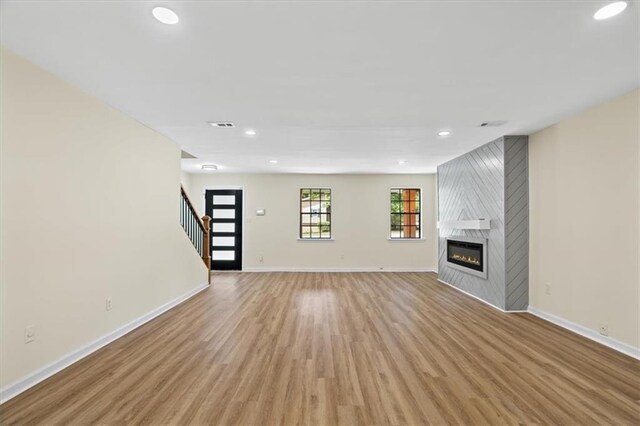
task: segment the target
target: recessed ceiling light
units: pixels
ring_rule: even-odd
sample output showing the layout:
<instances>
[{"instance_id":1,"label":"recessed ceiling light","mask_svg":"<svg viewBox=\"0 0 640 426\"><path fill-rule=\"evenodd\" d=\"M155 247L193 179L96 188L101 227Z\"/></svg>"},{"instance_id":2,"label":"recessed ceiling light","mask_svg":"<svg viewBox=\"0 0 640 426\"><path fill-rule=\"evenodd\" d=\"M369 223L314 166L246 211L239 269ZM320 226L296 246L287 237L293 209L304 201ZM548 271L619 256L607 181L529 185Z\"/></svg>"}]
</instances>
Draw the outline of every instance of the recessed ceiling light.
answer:
<instances>
[{"instance_id":1,"label":"recessed ceiling light","mask_svg":"<svg viewBox=\"0 0 640 426\"><path fill-rule=\"evenodd\" d=\"M277 164L278 162L278 160L273 159L268 161L270 162L268 163L273 164Z\"/></svg>"},{"instance_id":2,"label":"recessed ceiling light","mask_svg":"<svg viewBox=\"0 0 640 426\"><path fill-rule=\"evenodd\" d=\"M172 25L179 23L179 18L177 14L171 10L167 8L163 7L155 7L152 11L153 16L159 21L165 24Z\"/></svg>"},{"instance_id":3,"label":"recessed ceiling light","mask_svg":"<svg viewBox=\"0 0 640 426\"><path fill-rule=\"evenodd\" d=\"M407 164L407 160L399 160L398 163L399 165L403 165Z\"/></svg>"},{"instance_id":4,"label":"recessed ceiling light","mask_svg":"<svg viewBox=\"0 0 640 426\"><path fill-rule=\"evenodd\" d=\"M257 135L257 132L255 130L251 129L248 129L244 131L244 134L248 136L253 136Z\"/></svg>"},{"instance_id":5,"label":"recessed ceiling light","mask_svg":"<svg viewBox=\"0 0 640 426\"><path fill-rule=\"evenodd\" d=\"M449 130L442 130L437 133L438 136L441 137L449 136L451 133L451 131Z\"/></svg>"},{"instance_id":6,"label":"recessed ceiling light","mask_svg":"<svg viewBox=\"0 0 640 426\"><path fill-rule=\"evenodd\" d=\"M594 14L593 18L596 20L602 20L610 18L617 15L626 9L627 5L627 1L618 1L609 4L601 8Z\"/></svg>"},{"instance_id":7,"label":"recessed ceiling light","mask_svg":"<svg viewBox=\"0 0 640 426\"><path fill-rule=\"evenodd\" d=\"M213 164L205 164L201 166L202 170L213 171L214 171L218 170L218 166Z\"/></svg>"}]
</instances>

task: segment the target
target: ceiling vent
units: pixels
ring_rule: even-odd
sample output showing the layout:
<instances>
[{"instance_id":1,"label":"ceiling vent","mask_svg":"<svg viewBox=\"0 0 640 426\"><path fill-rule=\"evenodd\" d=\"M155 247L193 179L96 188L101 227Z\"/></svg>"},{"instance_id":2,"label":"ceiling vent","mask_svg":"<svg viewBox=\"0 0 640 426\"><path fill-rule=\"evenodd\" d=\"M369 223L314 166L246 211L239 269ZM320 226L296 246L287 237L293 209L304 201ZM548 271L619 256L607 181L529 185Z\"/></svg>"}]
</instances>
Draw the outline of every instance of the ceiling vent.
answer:
<instances>
[{"instance_id":1,"label":"ceiling vent","mask_svg":"<svg viewBox=\"0 0 640 426\"><path fill-rule=\"evenodd\" d=\"M209 122L207 123L213 127L227 128L231 128L235 127L233 123L231 122Z\"/></svg>"},{"instance_id":2,"label":"ceiling vent","mask_svg":"<svg viewBox=\"0 0 640 426\"><path fill-rule=\"evenodd\" d=\"M479 127L496 127L504 125L507 122L505 121L489 121L481 123Z\"/></svg>"}]
</instances>

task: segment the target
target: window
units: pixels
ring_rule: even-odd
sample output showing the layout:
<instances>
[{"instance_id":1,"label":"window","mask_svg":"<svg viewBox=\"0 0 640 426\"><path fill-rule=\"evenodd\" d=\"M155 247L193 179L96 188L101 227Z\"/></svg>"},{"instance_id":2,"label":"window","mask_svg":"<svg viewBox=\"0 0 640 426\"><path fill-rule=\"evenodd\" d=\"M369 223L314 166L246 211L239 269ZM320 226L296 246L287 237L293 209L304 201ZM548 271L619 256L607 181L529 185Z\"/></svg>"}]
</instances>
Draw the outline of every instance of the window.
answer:
<instances>
[{"instance_id":1,"label":"window","mask_svg":"<svg viewBox=\"0 0 640 426\"><path fill-rule=\"evenodd\" d=\"M300 191L300 239L331 239L331 189L323 188L302 188Z\"/></svg>"},{"instance_id":2,"label":"window","mask_svg":"<svg viewBox=\"0 0 640 426\"><path fill-rule=\"evenodd\" d=\"M393 239L404 239L421 238L421 204L420 200L421 190L416 188L404 189L395 188L391 190L391 204L390 211L391 215L390 228L390 237Z\"/></svg>"}]
</instances>

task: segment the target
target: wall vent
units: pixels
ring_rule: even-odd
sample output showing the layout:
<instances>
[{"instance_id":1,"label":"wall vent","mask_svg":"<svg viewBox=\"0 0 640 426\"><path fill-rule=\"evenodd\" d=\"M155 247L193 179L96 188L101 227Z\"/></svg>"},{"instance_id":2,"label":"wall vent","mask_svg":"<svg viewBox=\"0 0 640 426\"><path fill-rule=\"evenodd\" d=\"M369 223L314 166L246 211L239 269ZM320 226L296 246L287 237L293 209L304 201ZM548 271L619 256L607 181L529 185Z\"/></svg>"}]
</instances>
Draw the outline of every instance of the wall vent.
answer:
<instances>
[{"instance_id":1,"label":"wall vent","mask_svg":"<svg viewBox=\"0 0 640 426\"><path fill-rule=\"evenodd\" d=\"M496 127L504 125L507 122L505 121L487 121L482 123L481 123L479 127Z\"/></svg>"},{"instance_id":2,"label":"wall vent","mask_svg":"<svg viewBox=\"0 0 640 426\"><path fill-rule=\"evenodd\" d=\"M231 128L235 127L233 123L231 122L209 122L207 123L213 127L227 128Z\"/></svg>"}]
</instances>

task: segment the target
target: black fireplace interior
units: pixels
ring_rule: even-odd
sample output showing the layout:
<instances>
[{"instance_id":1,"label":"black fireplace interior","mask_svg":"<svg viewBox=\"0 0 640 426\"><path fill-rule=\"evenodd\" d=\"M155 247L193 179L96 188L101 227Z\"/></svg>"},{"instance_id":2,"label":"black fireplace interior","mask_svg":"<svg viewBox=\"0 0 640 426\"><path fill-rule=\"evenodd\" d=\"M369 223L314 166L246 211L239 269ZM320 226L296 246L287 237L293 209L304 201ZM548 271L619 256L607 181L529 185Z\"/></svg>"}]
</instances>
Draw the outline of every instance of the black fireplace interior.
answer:
<instances>
[{"instance_id":1,"label":"black fireplace interior","mask_svg":"<svg viewBox=\"0 0 640 426\"><path fill-rule=\"evenodd\" d=\"M468 268L482 272L484 267L483 250L483 245L479 243L451 240L447 240L447 257L448 261Z\"/></svg>"}]
</instances>

